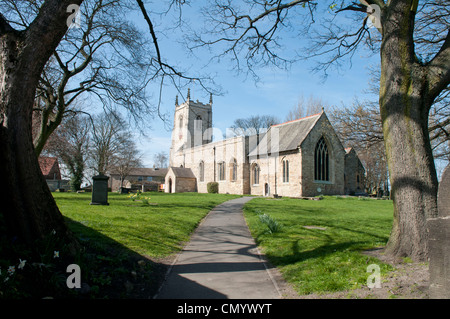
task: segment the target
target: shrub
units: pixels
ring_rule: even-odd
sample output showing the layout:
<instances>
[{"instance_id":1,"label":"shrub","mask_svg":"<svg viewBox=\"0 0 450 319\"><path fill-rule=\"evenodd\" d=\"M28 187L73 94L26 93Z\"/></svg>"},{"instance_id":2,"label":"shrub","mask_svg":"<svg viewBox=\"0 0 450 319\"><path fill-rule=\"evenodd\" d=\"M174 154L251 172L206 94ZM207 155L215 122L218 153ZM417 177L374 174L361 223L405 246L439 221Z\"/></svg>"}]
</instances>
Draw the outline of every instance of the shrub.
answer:
<instances>
[{"instance_id":1,"label":"shrub","mask_svg":"<svg viewBox=\"0 0 450 319\"><path fill-rule=\"evenodd\" d=\"M207 192L210 193L218 193L219 189L219 184L216 182L209 182L207 185Z\"/></svg>"}]
</instances>

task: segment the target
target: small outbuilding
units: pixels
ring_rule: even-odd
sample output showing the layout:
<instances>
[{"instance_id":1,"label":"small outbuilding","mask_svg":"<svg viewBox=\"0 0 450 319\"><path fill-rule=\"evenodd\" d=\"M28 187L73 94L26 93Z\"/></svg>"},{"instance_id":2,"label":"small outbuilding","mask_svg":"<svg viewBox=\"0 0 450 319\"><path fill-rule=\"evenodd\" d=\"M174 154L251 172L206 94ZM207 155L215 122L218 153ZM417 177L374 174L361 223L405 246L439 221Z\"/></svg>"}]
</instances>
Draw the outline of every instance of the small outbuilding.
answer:
<instances>
[{"instance_id":1,"label":"small outbuilding","mask_svg":"<svg viewBox=\"0 0 450 319\"><path fill-rule=\"evenodd\" d=\"M194 174L190 168L176 167L169 167L168 171L165 177L165 192L168 193L197 192L196 178Z\"/></svg>"}]
</instances>

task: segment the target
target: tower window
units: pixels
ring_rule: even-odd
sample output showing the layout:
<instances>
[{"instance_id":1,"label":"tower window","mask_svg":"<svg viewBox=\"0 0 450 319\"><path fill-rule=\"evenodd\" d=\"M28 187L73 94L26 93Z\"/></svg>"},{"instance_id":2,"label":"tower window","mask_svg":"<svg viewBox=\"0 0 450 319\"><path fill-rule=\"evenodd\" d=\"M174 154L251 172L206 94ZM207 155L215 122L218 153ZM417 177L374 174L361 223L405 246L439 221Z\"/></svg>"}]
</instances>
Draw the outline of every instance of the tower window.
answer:
<instances>
[{"instance_id":1,"label":"tower window","mask_svg":"<svg viewBox=\"0 0 450 319\"><path fill-rule=\"evenodd\" d=\"M183 116L180 116L179 119L179 127L181 128L183 125Z\"/></svg>"},{"instance_id":2,"label":"tower window","mask_svg":"<svg viewBox=\"0 0 450 319\"><path fill-rule=\"evenodd\" d=\"M201 130L202 128L202 118L199 114L196 118L196 120L195 125L196 129Z\"/></svg>"},{"instance_id":3,"label":"tower window","mask_svg":"<svg viewBox=\"0 0 450 319\"><path fill-rule=\"evenodd\" d=\"M318 181L329 181L329 155L327 146L324 137L322 136L317 143L315 149L315 160L314 162L315 166L314 175L314 179Z\"/></svg>"}]
</instances>

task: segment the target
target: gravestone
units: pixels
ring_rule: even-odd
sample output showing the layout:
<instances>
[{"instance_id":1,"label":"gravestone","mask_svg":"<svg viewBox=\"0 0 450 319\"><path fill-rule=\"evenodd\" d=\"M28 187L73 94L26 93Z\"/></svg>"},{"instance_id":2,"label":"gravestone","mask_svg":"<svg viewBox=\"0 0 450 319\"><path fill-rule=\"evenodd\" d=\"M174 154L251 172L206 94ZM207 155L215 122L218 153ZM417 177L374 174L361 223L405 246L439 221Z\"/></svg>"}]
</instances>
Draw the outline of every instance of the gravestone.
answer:
<instances>
[{"instance_id":1,"label":"gravestone","mask_svg":"<svg viewBox=\"0 0 450 319\"><path fill-rule=\"evenodd\" d=\"M428 219L427 223L429 254L429 268L430 276L429 297L432 299L450 299L450 165L448 165L443 174L438 191L438 217Z\"/></svg>"},{"instance_id":2,"label":"gravestone","mask_svg":"<svg viewBox=\"0 0 450 319\"><path fill-rule=\"evenodd\" d=\"M108 183L109 177L104 175L96 175L98 176L93 176L93 181L92 196L91 205L109 205L108 200Z\"/></svg>"}]
</instances>

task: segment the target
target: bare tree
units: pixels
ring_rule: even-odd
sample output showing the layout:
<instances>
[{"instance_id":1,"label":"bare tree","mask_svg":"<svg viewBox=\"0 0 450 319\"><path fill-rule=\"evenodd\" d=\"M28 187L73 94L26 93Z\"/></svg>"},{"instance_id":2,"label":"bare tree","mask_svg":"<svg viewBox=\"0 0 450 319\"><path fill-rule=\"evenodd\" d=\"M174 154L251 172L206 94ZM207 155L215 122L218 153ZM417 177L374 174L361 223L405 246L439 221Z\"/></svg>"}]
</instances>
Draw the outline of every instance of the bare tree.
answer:
<instances>
[{"instance_id":1,"label":"bare tree","mask_svg":"<svg viewBox=\"0 0 450 319\"><path fill-rule=\"evenodd\" d=\"M70 185L72 190L76 191L80 189L84 176L86 166L89 141L89 137L91 129L91 120L86 116L82 117L78 116L73 116L62 121L63 122L51 136L43 151L43 152L55 155L65 164L70 174Z\"/></svg>"},{"instance_id":2,"label":"bare tree","mask_svg":"<svg viewBox=\"0 0 450 319\"><path fill-rule=\"evenodd\" d=\"M140 151L136 147L134 141L130 138L125 138L119 146L117 152L113 156L111 167L111 171L113 171L119 175L120 179L120 186L123 187L123 183L127 176L129 175L133 168L140 167L142 164Z\"/></svg>"},{"instance_id":3,"label":"bare tree","mask_svg":"<svg viewBox=\"0 0 450 319\"><path fill-rule=\"evenodd\" d=\"M332 108L328 114L332 123L337 133L345 147L353 147L361 160L366 170L365 185L368 190L373 190L379 188L384 189L388 178L388 173L382 128L381 118L376 103L366 102L361 102L356 99L353 105L349 107Z\"/></svg>"},{"instance_id":4,"label":"bare tree","mask_svg":"<svg viewBox=\"0 0 450 319\"><path fill-rule=\"evenodd\" d=\"M261 133L265 133L269 127L276 124L280 122L275 116L269 115L253 115L246 118L242 118L234 120L233 124L230 128L232 132L238 136L243 136L258 135Z\"/></svg>"},{"instance_id":5,"label":"bare tree","mask_svg":"<svg viewBox=\"0 0 450 319\"><path fill-rule=\"evenodd\" d=\"M123 145L130 140L131 133L125 129L125 122L117 112L104 112L93 117L93 127L90 145L89 158L90 156L91 167L97 174L106 175L113 166L117 155L123 149Z\"/></svg>"},{"instance_id":6,"label":"bare tree","mask_svg":"<svg viewBox=\"0 0 450 319\"><path fill-rule=\"evenodd\" d=\"M39 13L29 18L29 27L25 29L18 28L6 19L3 10L0 16L0 159L2 164L0 168L0 175L6 188L0 195L4 202L9 204L2 209L2 222L6 231L3 235L25 244L36 253L39 249L37 241L44 239L54 231L62 246L65 242L73 254L78 247L78 244L64 222L63 218L50 192L42 175L32 142L31 120L36 91L44 66L51 56L67 30L67 21L68 17L67 8L70 4L80 5L82 0L48 0L41 3Z\"/></svg>"},{"instance_id":7,"label":"bare tree","mask_svg":"<svg viewBox=\"0 0 450 319\"><path fill-rule=\"evenodd\" d=\"M164 151L162 151L154 155L154 160L156 167L161 168L166 168L168 163L168 158L169 160L167 153Z\"/></svg>"},{"instance_id":8,"label":"bare tree","mask_svg":"<svg viewBox=\"0 0 450 319\"><path fill-rule=\"evenodd\" d=\"M317 97L310 96L306 102L305 99L302 95L298 101L296 106L292 108L289 112L286 117L286 121L289 121L305 117L311 115L319 113L326 107L328 107L326 103L324 103L322 99Z\"/></svg>"},{"instance_id":9,"label":"bare tree","mask_svg":"<svg viewBox=\"0 0 450 319\"><path fill-rule=\"evenodd\" d=\"M145 88L152 75L151 55L147 50L145 37L126 18L126 14L129 9L126 1L110 0L97 0L84 3L80 8L80 23L78 28L74 28L67 32L44 69L38 86L35 110L41 117L39 133L34 138L35 151L39 155L51 133L57 128L66 114L71 114L77 111L71 106L77 98L88 95L96 98L105 106L110 109L119 106L128 111L128 115L133 119L135 124L157 113L156 108L149 103L150 99L145 95ZM18 7L14 5L15 10L20 12Z\"/></svg>"},{"instance_id":10,"label":"bare tree","mask_svg":"<svg viewBox=\"0 0 450 319\"><path fill-rule=\"evenodd\" d=\"M32 140L32 108L44 106L35 102L38 88L41 80L47 78L43 75L44 67L56 51L59 44L68 31L69 25L73 25L74 12L84 2L80 0L45 0L25 1L5 0L0 3L0 162L0 174L4 185L8 185L1 194L3 201L9 203L2 210L0 220L6 230L2 235L9 239L26 244L37 254L40 248L35 243L56 232L60 245L66 244L73 254L80 246L68 229L41 173ZM177 87L188 84L195 79L203 85L202 78L187 76L168 62L159 48L155 31L152 25L149 13L141 1L121 0L120 4L125 3L131 8L139 8L151 28L150 33L151 41L143 44L148 47L153 48L150 66L154 67L145 71L147 81L157 83L161 90L167 80ZM89 47L78 46L81 54L76 61L67 59L66 52L59 54L60 62L55 56L54 64L64 71L72 72L82 64L83 52L89 55L89 50L95 47L95 39ZM96 87L103 86L108 96L123 97L122 89L114 80L121 77L121 69L116 69L114 75L109 77L109 81L95 83ZM54 110L49 117L47 122L57 120ZM73 90L71 97L79 92L78 87L74 86L68 90ZM107 60L112 51L105 50L103 57ZM94 83L81 81L81 86L88 87ZM103 14L115 18L114 12L108 11ZM112 59L107 67L113 68L115 64ZM182 2L174 1L170 3L178 6ZM47 80L54 80L48 72ZM68 32L78 32L75 27ZM130 98L139 92L131 92ZM96 42L102 40L101 35ZM45 90L41 83L40 89ZM153 69L155 73L149 75ZM90 1L87 5L95 3Z\"/></svg>"},{"instance_id":11,"label":"bare tree","mask_svg":"<svg viewBox=\"0 0 450 319\"><path fill-rule=\"evenodd\" d=\"M247 69L254 73L257 66L270 64L285 67L304 57L314 57L319 59L318 68L326 71L352 57L363 44L381 55L379 105L394 205L394 224L387 247L387 253L393 256L409 256L415 260L426 260L428 252L427 233L425 228L426 218L437 217L437 191L438 183L428 128L428 119L432 105L450 83L450 13L447 1L443 0L363 0L359 2L342 0L334 3L314 0L272 1L244 1L238 5L229 0L217 0L213 5L204 10L208 28L194 34L189 40L191 49L214 46L219 48L218 59L229 56L235 63L237 69ZM302 55L288 55L293 51L282 47L283 38L279 34L284 29L297 29L300 34L311 35L309 46ZM353 19L349 24L335 16L346 14ZM320 18L321 23L314 23Z\"/></svg>"}]
</instances>

